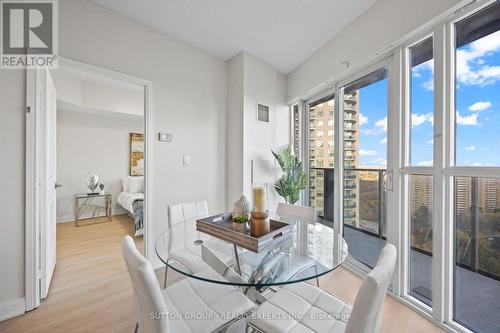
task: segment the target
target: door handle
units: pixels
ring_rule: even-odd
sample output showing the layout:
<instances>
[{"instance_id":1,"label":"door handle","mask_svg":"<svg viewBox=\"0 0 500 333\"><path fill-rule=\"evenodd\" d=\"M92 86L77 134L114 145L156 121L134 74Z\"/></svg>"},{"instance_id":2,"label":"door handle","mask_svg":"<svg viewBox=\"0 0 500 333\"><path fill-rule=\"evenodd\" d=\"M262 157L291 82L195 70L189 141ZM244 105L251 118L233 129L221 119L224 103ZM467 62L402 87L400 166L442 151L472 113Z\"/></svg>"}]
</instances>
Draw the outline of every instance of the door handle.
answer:
<instances>
[{"instance_id":1,"label":"door handle","mask_svg":"<svg viewBox=\"0 0 500 333\"><path fill-rule=\"evenodd\" d=\"M393 190L393 171L391 170L387 170L383 172L383 186L385 191L388 192L392 192Z\"/></svg>"},{"instance_id":2,"label":"door handle","mask_svg":"<svg viewBox=\"0 0 500 333\"><path fill-rule=\"evenodd\" d=\"M59 183L55 183L55 184L54 188L57 189L64 187L63 186L63 185Z\"/></svg>"}]
</instances>

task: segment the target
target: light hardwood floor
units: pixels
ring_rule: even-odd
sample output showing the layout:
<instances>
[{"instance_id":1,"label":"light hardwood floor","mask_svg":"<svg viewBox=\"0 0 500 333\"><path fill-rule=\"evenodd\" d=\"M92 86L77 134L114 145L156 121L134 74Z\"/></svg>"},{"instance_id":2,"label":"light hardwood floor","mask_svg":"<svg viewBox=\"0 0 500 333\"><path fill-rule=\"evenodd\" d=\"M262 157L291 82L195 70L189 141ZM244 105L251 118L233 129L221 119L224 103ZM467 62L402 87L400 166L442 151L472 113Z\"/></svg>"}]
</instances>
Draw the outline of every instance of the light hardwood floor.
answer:
<instances>
[{"instance_id":1,"label":"light hardwood floor","mask_svg":"<svg viewBox=\"0 0 500 333\"><path fill-rule=\"evenodd\" d=\"M120 251L120 239L130 231L132 226L131 219L125 215L113 217L111 222L75 228L72 223L57 224L57 264L49 295L39 308L24 315L0 323L0 332L48 332L52 333L95 332L133 332L135 321L134 307L130 282ZM386 297L383 311L382 332L406 333L429 332L443 332L440 328L392 298ZM343 268L339 268L320 279L321 287L337 295L352 304L361 282L360 278ZM169 284L181 278L171 270L169 274ZM142 250L142 238L136 238L136 245ZM157 274L160 279L164 276L161 269Z\"/></svg>"}]
</instances>

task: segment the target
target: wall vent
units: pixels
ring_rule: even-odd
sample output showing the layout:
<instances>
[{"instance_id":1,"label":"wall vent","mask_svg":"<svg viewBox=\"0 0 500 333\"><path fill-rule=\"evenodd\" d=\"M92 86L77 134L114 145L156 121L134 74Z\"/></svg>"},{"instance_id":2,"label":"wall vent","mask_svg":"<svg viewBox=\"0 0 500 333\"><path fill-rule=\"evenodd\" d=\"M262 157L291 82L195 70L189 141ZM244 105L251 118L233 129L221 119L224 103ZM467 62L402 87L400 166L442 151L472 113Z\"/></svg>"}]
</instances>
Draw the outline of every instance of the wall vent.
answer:
<instances>
[{"instance_id":1,"label":"wall vent","mask_svg":"<svg viewBox=\"0 0 500 333\"><path fill-rule=\"evenodd\" d=\"M267 105L262 104L258 103L257 106L257 120L258 122L269 123L270 116L269 111L270 113L270 107Z\"/></svg>"}]
</instances>

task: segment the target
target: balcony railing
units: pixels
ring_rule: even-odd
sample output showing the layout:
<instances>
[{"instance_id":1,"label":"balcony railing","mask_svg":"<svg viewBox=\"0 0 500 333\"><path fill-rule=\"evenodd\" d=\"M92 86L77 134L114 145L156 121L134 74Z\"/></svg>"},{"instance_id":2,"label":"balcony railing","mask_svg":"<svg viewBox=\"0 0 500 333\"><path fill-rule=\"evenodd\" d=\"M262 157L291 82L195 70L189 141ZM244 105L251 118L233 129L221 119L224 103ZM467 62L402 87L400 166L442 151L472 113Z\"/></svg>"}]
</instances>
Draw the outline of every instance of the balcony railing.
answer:
<instances>
[{"instance_id":1,"label":"balcony railing","mask_svg":"<svg viewBox=\"0 0 500 333\"><path fill-rule=\"evenodd\" d=\"M386 169L379 169L345 168L344 173L344 194L343 207L344 227L357 232L380 239L381 241L386 240L385 192L383 185L383 174ZM480 264L492 258L492 254L486 255L486 251L500 253L500 235L494 234L483 236L479 232L480 219L474 209L459 212L466 217L466 222L461 221L460 225L467 225L459 228L462 239L457 236L456 245L456 265L468 271L472 271L500 282L500 275L497 270L488 269ZM319 217L333 223L334 188L334 168L310 168L311 172L321 177L321 181L314 184L313 192L324 194L324 200L321 207L315 207L323 213ZM478 185L473 181L471 187L471 198L470 207L479 207ZM432 253L427 247L411 243L411 250L419 253L428 258L432 258ZM429 230L430 240L432 240L432 229ZM459 216L457 211L455 219L465 218ZM489 211L483 214L493 214Z\"/></svg>"},{"instance_id":2,"label":"balcony railing","mask_svg":"<svg viewBox=\"0 0 500 333\"><path fill-rule=\"evenodd\" d=\"M345 168L344 173L344 224L347 227L352 228L379 238L385 239L385 194L383 190L383 174L386 169L356 168ZM322 168L310 167L311 174L315 179L322 178L323 182L316 182L313 184L314 188L310 188L310 192L318 193L319 192L324 193L325 198L322 207L315 207L324 213L320 217L324 218L329 221L333 221L334 188L334 168Z\"/></svg>"}]
</instances>

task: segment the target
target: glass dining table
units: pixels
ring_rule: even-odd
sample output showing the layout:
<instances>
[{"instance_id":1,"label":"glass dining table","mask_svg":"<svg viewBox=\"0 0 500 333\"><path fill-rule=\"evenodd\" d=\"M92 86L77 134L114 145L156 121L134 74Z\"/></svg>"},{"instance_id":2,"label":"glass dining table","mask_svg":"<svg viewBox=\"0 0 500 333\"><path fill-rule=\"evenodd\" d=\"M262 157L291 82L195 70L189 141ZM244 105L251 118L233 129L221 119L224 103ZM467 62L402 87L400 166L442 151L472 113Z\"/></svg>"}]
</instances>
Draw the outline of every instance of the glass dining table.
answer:
<instances>
[{"instance_id":1,"label":"glass dining table","mask_svg":"<svg viewBox=\"0 0 500 333\"><path fill-rule=\"evenodd\" d=\"M340 266L349 254L347 244L340 234L330 227L304 218L271 214L272 219L287 223L292 225L292 230L283 240L256 253L239 247L231 243L196 230L196 219L187 220L170 227L159 235L155 245L156 252L160 260L166 265L166 269L172 269L185 276L213 283L233 285L242 287L245 292L251 289L261 293L270 286L281 285L316 279ZM202 274L205 269L213 270L219 274Z\"/></svg>"}]
</instances>

